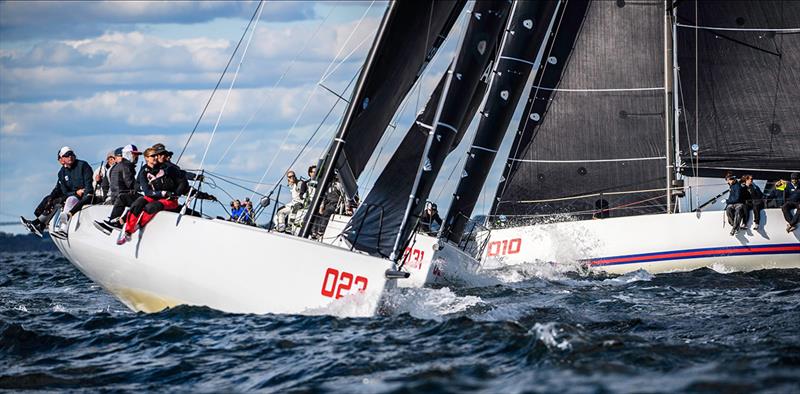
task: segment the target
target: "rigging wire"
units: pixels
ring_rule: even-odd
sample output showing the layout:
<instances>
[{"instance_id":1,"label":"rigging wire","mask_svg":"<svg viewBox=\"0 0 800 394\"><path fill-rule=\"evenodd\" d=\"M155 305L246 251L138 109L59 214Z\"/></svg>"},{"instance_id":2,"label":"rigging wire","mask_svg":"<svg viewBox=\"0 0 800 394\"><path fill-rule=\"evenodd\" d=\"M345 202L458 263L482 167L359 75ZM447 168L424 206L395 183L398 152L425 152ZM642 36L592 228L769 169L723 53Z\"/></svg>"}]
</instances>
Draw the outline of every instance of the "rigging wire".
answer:
<instances>
[{"instance_id":1,"label":"rigging wire","mask_svg":"<svg viewBox=\"0 0 800 394\"><path fill-rule=\"evenodd\" d=\"M271 169L289 137L293 134L294 130L305 112L313 97L319 88L319 84L323 82L326 77L326 74L337 61L338 58L353 36L355 32L364 20L375 1L373 0L351 33L345 41L340 49L334 58L329 64L327 68L323 73L323 78L314 87L312 91L307 98L306 101L297 117L285 136L278 149L278 151L273 157L260 179L259 183L263 182L264 179ZM256 186L256 190L258 190L260 186ZM344 62L345 58L341 61Z\"/></svg>"},{"instance_id":2,"label":"rigging wire","mask_svg":"<svg viewBox=\"0 0 800 394\"><path fill-rule=\"evenodd\" d=\"M254 24L247 42L240 58L226 94L210 136L205 150L201 159L199 167L202 169L204 162L206 158L214 137L217 130L238 76L240 70L245 58L253 37L255 34L257 25L260 19L261 14L263 10L263 1L259 3L260 8ZM197 181L197 180L194 181L193 188Z\"/></svg>"},{"instance_id":3,"label":"rigging wire","mask_svg":"<svg viewBox=\"0 0 800 394\"><path fill-rule=\"evenodd\" d=\"M411 98L416 94L416 102L417 114L421 113L422 109L420 105L421 99L423 78L430 70L429 65L423 71L415 83L410 93L403 100L397 112L390 123L392 129L386 137L382 139L379 150L373 161L365 182L361 185L369 185L382 153L393 137L397 128L397 121L406 110ZM454 31L461 31L469 13L462 12L457 21L451 30ZM431 8L427 30L427 37L430 37L430 28L432 24L433 9ZM439 46L439 49L444 48L447 43L454 35L448 34ZM432 63L434 59L432 57L428 62L428 64ZM366 193L372 188L365 188ZM416 122L416 117L411 121ZM428 51L426 49L425 57ZM438 54L439 50L435 53Z\"/></svg>"},{"instance_id":4,"label":"rigging wire","mask_svg":"<svg viewBox=\"0 0 800 394\"><path fill-rule=\"evenodd\" d=\"M320 123L316 128L312 134L307 140L303 146L283 173L284 174L288 172L294 166L325 123L338 104L338 103L342 101L341 99L337 99L335 103L327 113ZM360 72L360 68L354 75L348 83L343 90L343 92L346 92L354 81L355 81ZM275 187L269 192L272 193L280 182L280 180L275 183ZM283 175L280 176L283 178Z\"/></svg>"},{"instance_id":5,"label":"rigging wire","mask_svg":"<svg viewBox=\"0 0 800 394\"><path fill-rule=\"evenodd\" d=\"M365 19L373 5L375 4L375 0L373 0L362 15L356 25L340 48L333 60L324 71L320 80L320 83L324 82L339 66L338 64L332 71L331 68L335 62L344 50L351 39L362 23ZM353 51L358 48L362 44L359 44ZM343 59L344 62L349 55Z\"/></svg>"},{"instance_id":6,"label":"rigging wire","mask_svg":"<svg viewBox=\"0 0 800 394\"><path fill-rule=\"evenodd\" d=\"M301 49L297 51L294 57L275 83L273 84L272 89L275 89L283 80L292 68L299 57L305 50L310 42L315 38L338 5L337 3L320 23L312 35L306 40ZM254 111L235 137L228 146L214 166L215 170L224 159L229 152L258 113L263 109L264 105L268 102L266 93L258 108Z\"/></svg>"},{"instance_id":7,"label":"rigging wire","mask_svg":"<svg viewBox=\"0 0 800 394\"><path fill-rule=\"evenodd\" d=\"M259 3L253 13L248 24L243 32L228 61L216 84L191 132L179 155L175 163L179 163L199 125L203 118L208 108L226 73L247 33L256 16L261 8L261 3L265 0L260 0Z\"/></svg>"}]
</instances>

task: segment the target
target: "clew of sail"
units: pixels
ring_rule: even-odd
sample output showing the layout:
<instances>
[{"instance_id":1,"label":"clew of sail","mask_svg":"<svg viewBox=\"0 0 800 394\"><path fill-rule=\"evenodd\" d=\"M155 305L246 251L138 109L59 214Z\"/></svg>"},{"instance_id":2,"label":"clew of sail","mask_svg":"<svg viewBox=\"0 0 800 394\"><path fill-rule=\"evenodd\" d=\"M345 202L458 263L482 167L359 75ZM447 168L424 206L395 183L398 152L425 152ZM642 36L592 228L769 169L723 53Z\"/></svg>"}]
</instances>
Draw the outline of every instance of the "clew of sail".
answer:
<instances>
[{"instance_id":1,"label":"clew of sail","mask_svg":"<svg viewBox=\"0 0 800 394\"><path fill-rule=\"evenodd\" d=\"M644 0L635 2L570 0L557 20L542 62L542 67L535 79L493 203L492 213L500 215L547 215L565 213L581 218L633 215L664 212L666 201L663 185L666 181L666 160L664 138L665 122L663 52L664 1L660 0Z\"/></svg>"}]
</instances>

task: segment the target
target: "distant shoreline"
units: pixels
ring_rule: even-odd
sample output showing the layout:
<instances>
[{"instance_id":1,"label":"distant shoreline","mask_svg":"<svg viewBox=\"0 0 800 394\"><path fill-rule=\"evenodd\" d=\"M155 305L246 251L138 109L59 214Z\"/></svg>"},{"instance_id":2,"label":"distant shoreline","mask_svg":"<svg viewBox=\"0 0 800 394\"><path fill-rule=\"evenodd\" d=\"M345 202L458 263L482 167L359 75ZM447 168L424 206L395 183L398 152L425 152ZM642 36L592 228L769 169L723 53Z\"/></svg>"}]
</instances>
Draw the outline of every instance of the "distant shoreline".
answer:
<instances>
[{"instance_id":1,"label":"distant shoreline","mask_svg":"<svg viewBox=\"0 0 800 394\"><path fill-rule=\"evenodd\" d=\"M12 234L4 232L0 232L0 252L57 252L58 250L55 245L50 239L49 234L45 233L44 237L41 238L32 234Z\"/></svg>"}]
</instances>

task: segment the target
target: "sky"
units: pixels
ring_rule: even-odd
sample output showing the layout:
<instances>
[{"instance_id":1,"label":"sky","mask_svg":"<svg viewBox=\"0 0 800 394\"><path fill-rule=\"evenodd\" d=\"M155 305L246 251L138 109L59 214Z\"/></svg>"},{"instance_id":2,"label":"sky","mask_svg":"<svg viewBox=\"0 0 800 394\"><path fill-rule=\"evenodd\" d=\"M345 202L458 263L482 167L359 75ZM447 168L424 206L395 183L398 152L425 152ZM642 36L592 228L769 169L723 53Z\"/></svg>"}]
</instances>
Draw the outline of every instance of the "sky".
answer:
<instances>
[{"instance_id":1,"label":"sky","mask_svg":"<svg viewBox=\"0 0 800 394\"><path fill-rule=\"evenodd\" d=\"M133 142L141 150L160 141L177 154L182 149L238 43L242 42L178 164L187 169L203 169L241 179L237 183L265 194L278 181L317 127L320 131L294 167L301 174L317 159L331 140L346 105L318 84L342 93L363 62L386 7L386 1L358 1L269 1L257 15L257 1L150 2L94 1L90 2L0 1L0 222L14 222L21 214L30 217L38 201L54 187L59 166L55 157L60 147L68 144L80 158L97 167L107 151ZM449 39L396 116L397 133L388 130L379 150L359 183L364 196L454 55L455 40ZM462 146L448 158L431 196L444 214L457 181L462 158L475 127L475 121ZM252 192L219 182L216 189L204 189L224 200L253 196ZM0 231L21 232L22 226L4 226ZM491 177L484 190L494 190L498 180ZM324 122L325 114L336 104L333 114ZM256 30L246 30L251 17ZM480 201L478 211L485 210L486 201Z\"/></svg>"}]
</instances>

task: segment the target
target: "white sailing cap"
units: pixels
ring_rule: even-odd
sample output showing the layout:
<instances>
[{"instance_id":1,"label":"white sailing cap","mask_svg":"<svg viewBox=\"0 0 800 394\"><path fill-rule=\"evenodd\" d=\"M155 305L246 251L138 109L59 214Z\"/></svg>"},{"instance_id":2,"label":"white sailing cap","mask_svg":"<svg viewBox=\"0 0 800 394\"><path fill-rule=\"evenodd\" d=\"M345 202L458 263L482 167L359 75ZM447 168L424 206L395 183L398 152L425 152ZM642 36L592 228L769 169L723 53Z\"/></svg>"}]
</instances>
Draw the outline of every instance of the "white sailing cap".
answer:
<instances>
[{"instance_id":1,"label":"white sailing cap","mask_svg":"<svg viewBox=\"0 0 800 394\"><path fill-rule=\"evenodd\" d=\"M123 153L129 152L133 154L141 154L141 153L135 145L131 144L124 146L122 150Z\"/></svg>"},{"instance_id":2,"label":"white sailing cap","mask_svg":"<svg viewBox=\"0 0 800 394\"><path fill-rule=\"evenodd\" d=\"M68 153L72 153L74 156L74 151L68 146L64 146L62 147L61 147L58 153L58 158L60 158L68 154Z\"/></svg>"}]
</instances>

